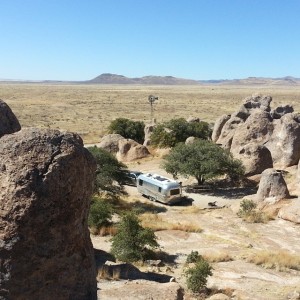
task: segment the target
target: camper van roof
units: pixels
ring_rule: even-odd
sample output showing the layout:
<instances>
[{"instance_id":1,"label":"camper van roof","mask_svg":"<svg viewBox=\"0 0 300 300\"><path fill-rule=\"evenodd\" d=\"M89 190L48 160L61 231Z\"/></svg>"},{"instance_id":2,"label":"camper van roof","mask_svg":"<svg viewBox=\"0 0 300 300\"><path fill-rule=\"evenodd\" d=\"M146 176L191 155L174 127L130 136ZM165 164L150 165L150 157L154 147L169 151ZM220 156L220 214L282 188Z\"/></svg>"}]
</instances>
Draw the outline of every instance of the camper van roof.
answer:
<instances>
[{"instance_id":1,"label":"camper van roof","mask_svg":"<svg viewBox=\"0 0 300 300\"><path fill-rule=\"evenodd\" d=\"M176 182L176 181L165 177L157 174L146 173L145 175L144 173L144 176L154 179L155 179L161 182Z\"/></svg>"}]
</instances>

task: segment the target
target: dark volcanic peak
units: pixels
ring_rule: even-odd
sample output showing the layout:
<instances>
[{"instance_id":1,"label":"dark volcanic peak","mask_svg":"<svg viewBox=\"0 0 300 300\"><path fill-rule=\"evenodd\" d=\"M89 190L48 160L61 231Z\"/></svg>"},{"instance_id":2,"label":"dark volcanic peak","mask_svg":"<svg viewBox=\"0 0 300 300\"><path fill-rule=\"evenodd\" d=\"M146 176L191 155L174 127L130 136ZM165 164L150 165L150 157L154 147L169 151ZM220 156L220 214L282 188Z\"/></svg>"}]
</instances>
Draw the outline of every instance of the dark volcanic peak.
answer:
<instances>
[{"instance_id":1,"label":"dark volcanic peak","mask_svg":"<svg viewBox=\"0 0 300 300\"><path fill-rule=\"evenodd\" d=\"M152 85L150 84L157 85L178 85L199 84L199 82L195 80L193 80L178 78L171 76L146 76L139 78L129 78L122 75L112 74L108 73L104 73L91 80L85 82L85 83L102 84L147 84Z\"/></svg>"}]
</instances>

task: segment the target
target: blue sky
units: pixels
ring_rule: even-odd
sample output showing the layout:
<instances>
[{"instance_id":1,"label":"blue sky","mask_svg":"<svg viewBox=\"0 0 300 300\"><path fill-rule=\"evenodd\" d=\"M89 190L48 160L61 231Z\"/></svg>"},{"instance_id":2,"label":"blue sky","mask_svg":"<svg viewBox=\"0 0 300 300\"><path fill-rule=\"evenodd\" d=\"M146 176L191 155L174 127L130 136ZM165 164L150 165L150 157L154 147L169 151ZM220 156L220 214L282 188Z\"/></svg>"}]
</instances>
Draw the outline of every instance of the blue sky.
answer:
<instances>
[{"instance_id":1,"label":"blue sky","mask_svg":"<svg viewBox=\"0 0 300 300\"><path fill-rule=\"evenodd\" d=\"M289 76L300 77L300 0L84 0L0 0L1 25L0 30L0 79L47 80L86 80L91 79L103 73L113 73L133 77L152 75L171 76L201 80L210 79L222 79L245 78L250 76L265 77L278 77Z\"/></svg>"}]
</instances>

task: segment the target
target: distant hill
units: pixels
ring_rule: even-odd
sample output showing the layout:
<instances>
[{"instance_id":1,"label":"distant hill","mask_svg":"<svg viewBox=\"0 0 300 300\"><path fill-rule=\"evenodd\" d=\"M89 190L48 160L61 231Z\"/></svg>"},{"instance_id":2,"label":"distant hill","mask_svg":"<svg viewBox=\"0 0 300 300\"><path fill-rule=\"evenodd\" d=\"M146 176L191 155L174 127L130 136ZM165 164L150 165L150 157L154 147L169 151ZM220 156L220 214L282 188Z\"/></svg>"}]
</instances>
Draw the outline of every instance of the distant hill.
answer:
<instances>
[{"instance_id":1,"label":"distant hill","mask_svg":"<svg viewBox=\"0 0 300 300\"><path fill-rule=\"evenodd\" d=\"M129 78L125 76L116 74L104 73L91 80L85 81L81 83L90 84L129 84L152 85L196 85L200 84L229 85L300 85L300 78L296 78L289 76L281 78L272 78L254 77L250 77L243 79L235 79L229 80L225 79L217 80L197 80L178 78L171 76L147 76L139 78Z\"/></svg>"},{"instance_id":2,"label":"distant hill","mask_svg":"<svg viewBox=\"0 0 300 300\"><path fill-rule=\"evenodd\" d=\"M292 86L296 86L300 85L300 78L289 76L278 78L250 77L242 79L238 79L202 80L196 80L190 79L178 78L171 76L146 76L138 78L131 78L121 75L113 74L109 73L105 73L98 76L93 79L84 81L69 81L47 80L38 81L28 80L18 80L0 79L0 82L15 83L23 83L66 84L125 84L154 85L248 85L273 85Z\"/></svg>"},{"instance_id":3,"label":"distant hill","mask_svg":"<svg viewBox=\"0 0 300 300\"><path fill-rule=\"evenodd\" d=\"M87 81L84 82L86 83L97 84L139 84L144 85L142 84L151 85L188 85L199 84L198 80L194 80L178 78L170 76L147 76L139 78L129 78L122 75L111 74L109 73L104 73L91 80Z\"/></svg>"}]
</instances>

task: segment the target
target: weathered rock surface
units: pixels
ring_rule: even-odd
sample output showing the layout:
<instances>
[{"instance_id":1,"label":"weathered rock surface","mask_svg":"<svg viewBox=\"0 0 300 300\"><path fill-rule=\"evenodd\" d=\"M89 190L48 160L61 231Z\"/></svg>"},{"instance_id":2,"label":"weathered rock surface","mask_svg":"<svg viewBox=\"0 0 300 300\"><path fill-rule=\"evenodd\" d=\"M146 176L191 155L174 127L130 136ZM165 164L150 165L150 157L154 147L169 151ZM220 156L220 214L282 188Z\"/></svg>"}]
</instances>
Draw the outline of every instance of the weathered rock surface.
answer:
<instances>
[{"instance_id":1,"label":"weathered rock surface","mask_svg":"<svg viewBox=\"0 0 300 300\"><path fill-rule=\"evenodd\" d=\"M51 130L26 129L13 134L3 136L0 140L0 264L0 299L96 299L96 276L94 255L87 224L89 201L92 192L96 166L94 160L91 155L83 146L82 140L78 135Z\"/></svg>"},{"instance_id":2,"label":"weathered rock surface","mask_svg":"<svg viewBox=\"0 0 300 300\"><path fill-rule=\"evenodd\" d=\"M18 131L21 130L21 126L18 120L10 108L5 102L0 99L0 139L3 135L13 133Z\"/></svg>"},{"instance_id":3,"label":"weathered rock surface","mask_svg":"<svg viewBox=\"0 0 300 300\"><path fill-rule=\"evenodd\" d=\"M99 299L104 300L143 300L147 299L156 300L183 300L183 292L179 284L174 282L166 283L158 283L153 281L139 280L137 281L130 281L125 284L121 285L116 284L110 288L103 290L98 291L98 295Z\"/></svg>"},{"instance_id":4,"label":"weathered rock surface","mask_svg":"<svg viewBox=\"0 0 300 300\"><path fill-rule=\"evenodd\" d=\"M188 137L185 142L186 146L188 144L190 144L194 143L197 139L196 137L190 136L192 137Z\"/></svg>"},{"instance_id":5,"label":"weathered rock surface","mask_svg":"<svg viewBox=\"0 0 300 300\"><path fill-rule=\"evenodd\" d=\"M215 142L219 139L221 132L225 123L230 119L231 115L223 115L218 119L217 119L214 125L213 131L212 134L212 141Z\"/></svg>"},{"instance_id":6,"label":"weathered rock surface","mask_svg":"<svg viewBox=\"0 0 300 300\"><path fill-rule=\"evenodd\" d=\"M277 168L283 169L290 166L297 164L300 158L300 114L293 113L293 107L289 105L278 107L271 111L270 103L273 99L269 96L254 95L244 99L239 110L233 113L230 118L226 114L216 121L213 132L212 140L226 149L230 150L234 157L241 159L244 164L249 166L251 160L249 151L247 157L240 154L245 153L247 148L253 150L253 144L256 144L256 149L264 149L260 147L264 146L268 148L271 154L273 165ZM269 152L263 151L260 156L267 154L265 159L269 162L262 165L265 167L271 167L269 160ZM249 174L255 174L255 172L262 172L262 167L250 170ZM253 161L257 161L257 157L253 157ZM257 150L252 152L257 155ZM260 161L265 160L261 156Z\"/></svg>"},{"instance_id":7,"label":"weathered rock surface","mask_svg":"<svg viewBox=\"0 0 300 300\"><path fill-rule=\"evenodd\" d=\"M300 202L299 198L297 199L296 199L289 205L279 210L278 217L293 222L297 224L300 224Z\"/></svg>"},{"instance_id":8,"label":"weathered rock surface","mask_svg":"<svg viewBox=\"0 0 300 300\"><path fill-rule=\"evenodd\" d=\"M272 154L274 165L278 168L285 168L293 165L297 165L300 158L300 113L289 113L284 115L281 119L277 120L274 129L272 136L266 145L269 149Z\"/></svg>"},{"instance_id":9,"label":"weathered rock surface","mask_svg":"<svg viewBox=\"0 0 300 300\"><path fill-rule=\"evenodd\" d=\"M194 122L199 123L200 122L200 118L199 117L195 117L191 116L187 118L187 122L192 123L196 123Z\"/></svg>"},{"instance_id":10,"label":"weathered rock surface","mask_svg":"<svg viewBox=\"0 0 300 300\"><path fill-rule=\"evenodd\" d=\"M120 161L127 162L146 157L150 155L150 153L148 149L144 146L130 139L120 139L118 145L119 150L116 155L117 159Z\"/></svg>"},{"instance_id":11,"label":"weathered rock surface","mask_svg":"<svg viewBox=\"0 0 300 300\"><path fill-rule=\"evenodd\" d=\"M247 176L251 176L253 175L262 173L265 169L271 168L273 167L273 163L271 154L269 150L265 146L256 144L257 143L251 143L245 145L241 147L239 147L239 152L235 154L235 158L239 159L242 161L245 168L245 175Z\"/></svg>"},{"instance_id":12,"label":"weathered rock surface","mask_svg":"<svg viewBox=\"0 0 300 300\"><path fill-rule=\"evenodd\" d=\"M152 124L146 124L144 129L145 137L144 136L144 141L143 145L145 146L149 146L151 143L150 139L153 131L156 125L155 123L150 123Z\"/></svg>"},{"instance_id":13,"label":"weathered rock surface","mask_svg":"<svg viewBox=\"0 0 300 300\"><path fill-rule=\"evenodd\" d=\"M285 199L290 197L285 180L284 179L281 172L271 168L263 171L256 196L257 201L264 201L265 203L272 204L282 199Z\"/></svg>"},{"instance_id":14,"label":"weathered rock surface","mask_svg":"<svg viewBox=\"0 0 300 300\"><path fill-rule=\"evenodd\" d=\"M118 134L110 134L103 137L98 145L99 148L102 148L111 153L117 153L119 150L119 140L125 139L124 138L124 137Z\"/></svg>"}]
</instances>

